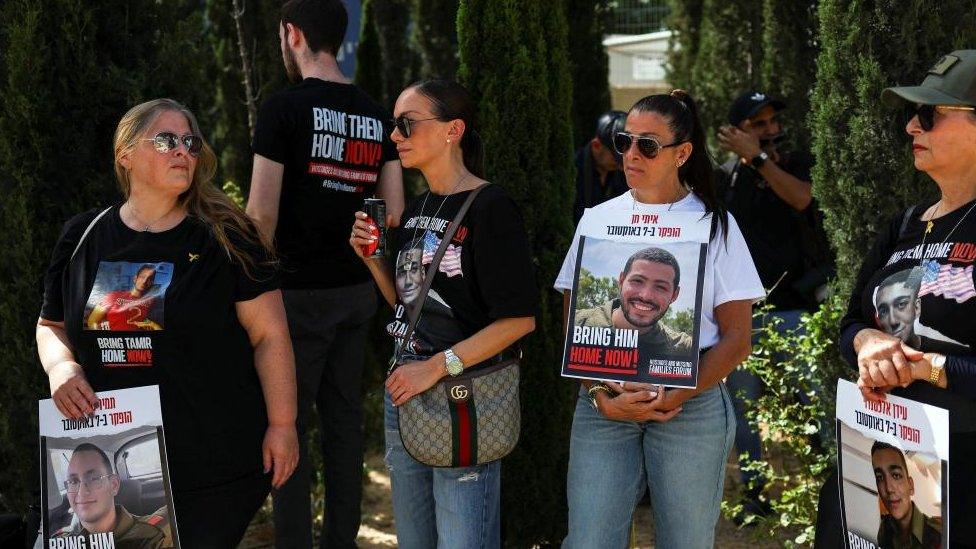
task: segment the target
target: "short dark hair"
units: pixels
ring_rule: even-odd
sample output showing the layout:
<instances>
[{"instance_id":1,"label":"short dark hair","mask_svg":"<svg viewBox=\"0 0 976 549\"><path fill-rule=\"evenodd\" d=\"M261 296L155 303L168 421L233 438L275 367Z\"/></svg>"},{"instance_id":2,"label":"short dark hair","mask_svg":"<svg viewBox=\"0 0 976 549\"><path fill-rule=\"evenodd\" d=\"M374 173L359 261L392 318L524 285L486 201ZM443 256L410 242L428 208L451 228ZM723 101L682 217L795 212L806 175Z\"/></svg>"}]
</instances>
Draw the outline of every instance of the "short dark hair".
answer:
<instances>
[{"instance_id":1,"label":"short dark hair","mask_svg":"<svg viewBox=\"0 0 976 549\"><path fill-rule=\"evenodd\" d=\"M907 461L905 457L904 452L900 449L890 444L880 441L875 441L871 448L871 453L872 457L877 451L890 449L896 451L899 455L901 459L903 466L907 469Z\"/></svg>"},{"instance_id":2,"label":"short dark hair","mask_svg":"<svg viewBox=\"0 0 976 549\"><path fill-rule=\"evenodd\" d=\"M344 40L348 23L348 15L342 0L288 0L281 8L281 25L291 24L302 31L311 53L317 53L324 50L336 57Z\"/></svg>"},{"instance_id":3,"label":"short dark hair","mask_svg":"<svg viewBox=\"0 0 976 549\"><path fill-rule=\"evenodd\" d=\"M114 472L111 461L105 452L97 446L93 444L85 442L80 444L73 450L72 457L79 452L90 452L98 454L106 468L108 474L113 474Z\"/></svg>"},{"instance_id":4,"label":"short dark hair","mask_svg":"<svg viewBox=\"0 0 976 549\"><path fill-rule=\"evenodd\" d=\"M632 255L627 261L623 271L625 275L630 271L633 263L638 260L644 260L669 266L673 268L675 274L673 282L675 287L679 286L680 278L680 268L676 259L671 253L664 249L651 247L641 250Z\"/></svg>"},{"instance_id":5,"label":"short dark hair","mask_svg":"<svg viewBox=\"0 0 976 549\"><path fill-rule=\"evenodd\" d=\"M901 283L909 287L913 292L913 294L917 294L920 288L923 274L922 268L918 267L906 269L894 273L885 278L877 287L879 291L883 288Z\"/></svg>"}]
</instances>

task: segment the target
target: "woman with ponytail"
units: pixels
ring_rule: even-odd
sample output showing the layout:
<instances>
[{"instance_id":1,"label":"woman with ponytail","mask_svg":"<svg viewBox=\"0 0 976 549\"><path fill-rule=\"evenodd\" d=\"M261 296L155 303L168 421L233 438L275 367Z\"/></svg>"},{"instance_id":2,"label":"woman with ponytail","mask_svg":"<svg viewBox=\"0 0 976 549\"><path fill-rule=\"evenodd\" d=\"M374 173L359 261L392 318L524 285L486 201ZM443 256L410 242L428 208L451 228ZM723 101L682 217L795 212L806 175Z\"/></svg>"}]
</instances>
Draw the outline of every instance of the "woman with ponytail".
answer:
<instances>
[{"instance_id":1,"label":"woman with ponytail","mask_svg":"<svg viewBox=\"0 0 976 549\"><path fill-rule=\"evenodd\" d=\"M97 392L158 384L166 439L166 453L180 540L184 547L235 547L271 489L284 483L298 463L295 369L273 252L244 212L212 184L217 159L189 109L172 99L158 99L134 106L120 120L114 138L114 168L124 201L80 214L66 222L46 274L44 300L36 331L37 347L55 404L64 416L77 419L93 414ZM139 352L105 353L105 340L137 341Z\"/></svg>"},{"instance_id":2,"label":"woman with ponytail","mask_svg":"<svg viewBox=\"0 0 976 549\"><path fill-rule=\"evenodd\" d=\"M668 211L689 211L712 215L711 237L706 258L700 324L700 356L697 389L678 389L635 383L582 383L573 421L568 479L569 531L564 548L622 548L628 545L631 517L645 487L649 485L654 517L656 542L660 548L712 548L723 490L725 463L734 439L735 420L731 401L722 381L750 352L751 304L765 294L747 247L734 219L724 210L714 194L712 165L694 100L685 92L677 89L669 94L652 95L639 100L628 113L624 132L616 134L613 145L621 155L630 191L593 209L663 214ZM554 287L563 291L566 313L577 260L578 230Z\"/></svg>"},{"instance_id":3,"label":"woman with ponytail","mask_svg":"<svg viewBox=\"0 0 976 549\"><path fill-rule=\"evenodd\" d=\"M381 258L363 258L387 301L396 313L387 330L395 341L397 368L387 377L385 401L386 462L391 474L393 503L399 548L422 549L435 547L492 548L500 547L500 461L465 467L431 467L408 454L401 439L398 407L435 386L440 380L518 356L517 341L535 328L537 293L526 231L517 206L499 185L488 185L484 180L482 144L476 130L475 105L464 88L451 80L431 80L414 84L401 93L395 105L395 129L392 133L403 167L420 169L430 189L405 207L398 236L388 240L395 263L393 269ZM422 289L427 270L449 227L472 192L479 192L460 221L425 296ZM364 247L377 242L370 222L362 211L357 213L349 242L360 258ZM410 335L408 326L419 314L419 320Z\"/></svg>"}]
</instances>

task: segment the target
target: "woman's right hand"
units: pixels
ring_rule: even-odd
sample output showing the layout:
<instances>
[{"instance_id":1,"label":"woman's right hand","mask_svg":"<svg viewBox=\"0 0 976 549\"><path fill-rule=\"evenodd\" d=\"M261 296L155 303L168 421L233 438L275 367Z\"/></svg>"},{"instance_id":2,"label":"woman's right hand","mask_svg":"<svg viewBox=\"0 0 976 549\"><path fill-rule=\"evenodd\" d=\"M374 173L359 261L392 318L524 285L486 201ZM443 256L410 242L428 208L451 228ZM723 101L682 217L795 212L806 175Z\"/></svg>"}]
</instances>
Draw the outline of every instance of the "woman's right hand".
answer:
<instances>
[{"instance_id":1,"label":"woman's right hand","mask_svg":"<svg viewBox=\"0 0 976 549\"><path fill-rule=\"evenodd\" d=\"M375 225L369 222L367 214L358 210L355 214L355 220L353 225L349 242L357 256L364 260L373 258L366 258L363 253L363 248L375 242L377 237L372 233L377 229Z\"/></svg>"},{"instance_id":2,"label":"woman's right hand","mask_svg":"<svg viewBox=\"0 0 976 549\"><path fill-rule=\"evenodd\" d=\"M922 353L908 346L898 338L878 330L869 328L859 331L855 337L855 343L858 354L858 362L859 376L857 384L866 399L874 401L884 400L884 394L898 386L904 387L913 382L911 362L919 359Z\"/></svg>"},{"instance_id":3,"label":"woman's right hand","mask_svg":"<svg viewBox=\"0 0 976 549\"><path fill-rule=\"evenodd\" d=\"M601 390L597 395L599 411L605 418L618 421L647 422L645 421L667 422L681 411L680 407L667 411L663 409L665 390L659 386L650 390L625 390L612 397Z\"/></svg>"},{"instance_id":4,"label":"woman's right hand","mask_svg":"<svg viewBox=\"0 0 976 549\"><path fill-rule=\"evenodd\" d=\"M70 361L65 361L57 364L49 370L48 374L52 397L57 408L66 418L79 419L93 413L97 402L97 397L86 379L81 365Z\"/></svg>"}]
</instances>

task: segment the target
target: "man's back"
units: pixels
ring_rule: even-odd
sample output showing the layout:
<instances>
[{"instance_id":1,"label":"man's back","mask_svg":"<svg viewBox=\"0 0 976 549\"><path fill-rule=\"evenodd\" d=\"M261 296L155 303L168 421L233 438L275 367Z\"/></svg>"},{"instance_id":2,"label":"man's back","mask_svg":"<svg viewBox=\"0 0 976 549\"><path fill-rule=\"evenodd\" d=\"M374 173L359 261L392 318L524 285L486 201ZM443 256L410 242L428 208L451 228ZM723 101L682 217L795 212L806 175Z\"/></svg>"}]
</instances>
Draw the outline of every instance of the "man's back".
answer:
<instances>
[{"instance_id":1,"label":"man's back","mask_svg":"<svg viewBox=\"0 0 976 549\"><path fill-rule=\"evenodd\" d=\"M364 199L375 195L380 172L387 161L398 159L395 148L389 137L388 114L359 88L354 85L307 78L302 82L271 97L261 107L254 139L254 152L284 166L275 241L282 261L282 283L284 288L330 288L346 286L369 281L369 272L348 246L348 233L354 219L353 214L362 208Z\"/></svg>"}]
</instances>

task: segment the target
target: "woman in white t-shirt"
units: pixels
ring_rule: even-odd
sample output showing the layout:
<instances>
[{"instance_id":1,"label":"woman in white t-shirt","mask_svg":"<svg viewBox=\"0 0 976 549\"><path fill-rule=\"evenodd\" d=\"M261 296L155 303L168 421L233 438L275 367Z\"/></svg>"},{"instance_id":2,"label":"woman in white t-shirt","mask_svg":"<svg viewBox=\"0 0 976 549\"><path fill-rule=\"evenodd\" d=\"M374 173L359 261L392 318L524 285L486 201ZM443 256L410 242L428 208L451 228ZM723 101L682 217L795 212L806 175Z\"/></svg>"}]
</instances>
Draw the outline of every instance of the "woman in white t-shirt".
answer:
<instances>
[{"instance_id":1,"label":"woman in white t-shirt","mask_svg":"<svg viewBox=\"0 0 976 549\"><path fill-rule=\"evenodd\" d=\"M765 293L740 230L716 198L712 183L712 167L694 100L685 92L677 89L669 94L647 96L636 103L628 114L625 131L615 135L614 146L623 157L624 169L630 192L597 206L595 210L621 210L649 213L692 211L712 214L712 225L704 275L700 337L701 354L697 389L666 389L653 385L583 382L573 421L568 479L569 529L564 548L625 548L629 539L631 515L647 484L650 488L657 544L661 547L701 548L713 546L724 482L724 466L734 440L735 420L730 398L722 380L750 354L751 305ZM566 313L577 260L578 230L554 286L564 292Z\"/></svg>"}]
</instances>

